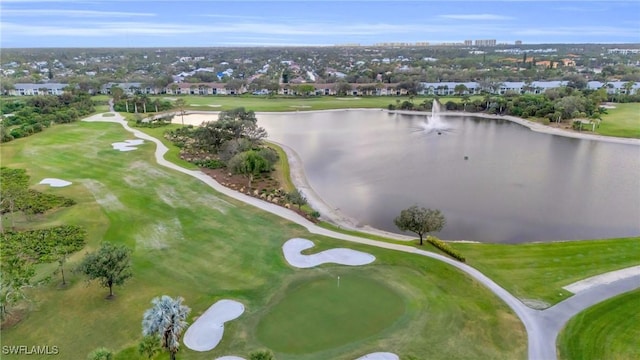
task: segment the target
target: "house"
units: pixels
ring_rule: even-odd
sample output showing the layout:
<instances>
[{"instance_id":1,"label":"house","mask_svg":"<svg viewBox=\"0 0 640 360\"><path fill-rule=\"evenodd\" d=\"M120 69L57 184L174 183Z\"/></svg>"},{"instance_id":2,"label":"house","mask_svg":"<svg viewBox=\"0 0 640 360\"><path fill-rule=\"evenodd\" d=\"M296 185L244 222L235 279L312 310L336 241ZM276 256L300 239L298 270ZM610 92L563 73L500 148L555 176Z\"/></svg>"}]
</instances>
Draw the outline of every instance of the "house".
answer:
<instances>
[{"instance_id":1,"label":"house","mask_svg":"<svg viewBox=\"0 0 640 360\"><path fill-rule=\"evenodd\" d=\"M46 95L59 95L63 94L68 84L56 83L35 84L29 83L14 83L14 89L8 90L8 95L15 96L23 96Z\"/></svg>"},{"instance_id":2,"label":"house","mask_svg":"<svg viewBox=\"0 0 640 360\"><path fill-rule=\"evenodd\" d=\"M604 82L596 81L589 81L587 84L587 89L594 90L605 88L608 94L627 94L627 89L628 87L631 94L640 94L640 83L621 81Z\"/></svg>"},{"instance_id":3,"label":"house","mask_svg":"<svg viewBox=\"0 0 640 360\"><path fill-rule=\"evenodd\" d=\"M227 89L227 84L214 82L210 82L206 83L176 83L168 85L164 90L165 94L178 95L233 95L245 93L247 91L244 85L239 90Z\"/></svg>"}]
</instances>

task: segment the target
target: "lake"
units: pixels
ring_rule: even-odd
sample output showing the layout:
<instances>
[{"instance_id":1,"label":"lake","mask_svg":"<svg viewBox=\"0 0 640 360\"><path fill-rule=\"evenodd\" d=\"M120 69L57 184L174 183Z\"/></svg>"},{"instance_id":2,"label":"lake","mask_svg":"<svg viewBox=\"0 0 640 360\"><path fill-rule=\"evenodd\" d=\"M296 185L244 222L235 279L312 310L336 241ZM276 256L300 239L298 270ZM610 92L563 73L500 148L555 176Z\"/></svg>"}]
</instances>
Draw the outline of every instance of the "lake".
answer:
<instances>
[{"instance_id":1,"label":"lake","mask_svg":"<svg viewBox=\"0 0 640 360\"><path fill-rule=\"evenodd\" d=\"M468 116L443 117L443 121L452 129L441 133L425 131L425 116L393 114L386 111L342 110L343 111L258 114L258 124L268 130L270 140L285 144L296 151L302 160L309 183L325 201L359 223L388 231L399 232L392 221L401 210L413 205L442 210L448 223L438 236L447 240L468 240L505 243L602 238L640 235L640 146L585 140L533 132L524 126L504 120L487 119Z\"/></svg>"}]
</instances>

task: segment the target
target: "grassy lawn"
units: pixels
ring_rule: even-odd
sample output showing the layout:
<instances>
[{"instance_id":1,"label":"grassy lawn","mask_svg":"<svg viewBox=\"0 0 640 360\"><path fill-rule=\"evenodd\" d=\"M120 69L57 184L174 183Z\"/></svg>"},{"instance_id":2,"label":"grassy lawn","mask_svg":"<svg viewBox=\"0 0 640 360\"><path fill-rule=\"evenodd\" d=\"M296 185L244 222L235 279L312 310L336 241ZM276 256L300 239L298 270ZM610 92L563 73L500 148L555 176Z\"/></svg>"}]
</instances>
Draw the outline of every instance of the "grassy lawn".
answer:
<instances>
[{"instance_id":1,"label":"grassy lawn","mask_svg":"<svg viewBox=\"0 0 640 360\"><path fill-rule=\"evenodd\" d=\"M557 345L560 359L573 360L622 359L640 359L640 348L638 344L640 333L640 290L635 290L600 303L580 313L570 320L559 336Z\"/></svg>"},{"instance_id":2,"label":"grassy lawn","mask_svg":"<svg viewBox=\"0 0 640 360\"><path fill-rule=\"evenodd\" d=\"M518 298L525 299L538 300L553 304L571 296L571 293L561 288L576 281L606 272L640 264L640 237L628 238L545 243L520 244L516 245L500 244L452 243L450 245L466 256L468 264L476 268L505 288Z\"/></svg>"},{"instance_id":3,"label":"grassy lawn","mask_svg":"<svg viewBox=\"0 0 640 360\"><path fill-rule=\"evenodd\" d=\"M337 275L327 274L314 279L309 279L292 285L278 296L279 300L260 321L257 328L257 338L273 350L291 354L305 353L309 351L326 351L346 344L373 336L389 327L405 313L405 304L401 295L382 283L367 277L354 276L349 272L342 275L338 285ZM349 322L343 322L348 317Z\"/></svg>"},{"instance_id":4,"label":"grassy lawn","mask_svg":"<svg viewBox=\"0 0 640 360\"><path fill-rule=\"evenodd\" d=\"M84 226L88 231L87 248L72 256L66 266L69 285L61 289L56 275L50 283L29 290L30 310L19 323L2 331L2 345L57 345L64 359L81 359L101 345L118 352L118 359L137 359L136 346L141 338L141 319L152 298L160 295L183 296L192 310L190 322L217 300L227 298L239 300L247 310L240 318L226 324L223 340L214 351L200 353L181 348L180 359L209 359L232 354L246 356L249 352L270 346L271 342L258 335L259 324L270 324L269 318L294 291L296 285L327 277L360 278L365 286L382 294L390 288L402 301L387 299L382 303L400 308L386 310L392 314L370 332L360 329L349 342L314 348L310 345L304 353L293 354L276 351L277 359L352 359L374 351L392 351L403 357L410 355L433 359L522 359L526 357L526 337L522 325L506 306L482 286L453 268L431 259L343 242L309 234L301 227L219 194L195 179L156 165L153 155L155 146L147 141L135 151L121 152L112 149L110 143L133 138L120 125L105 123L76 123L56 126L43 133L1 145L3 166L26 168L35 187L43 191L64 195L77 201L75 206L30 219L18 218L18 227L38 227L64 223ZM88 285L80 275L71 271L87 251L96 249L102 240L132 247L133 279L122 287L115 287L115 300L105 300L108 291L94 283ZM299 270L289 267L282 256L281 245L291 237L305 237L314 241L319 249L346 246L373 254L378 259L373 264L361 267L325 265L312 269ZM68 188L51 188L36 184L44 177L54 177L74 182ZM344 325L362 319L351 312L344 314ZM318 301L332 302L331 291L317 293ZM373 299L360 300L363 308ZM304 302L312 300L309 289ZM3 359L17 358L3 353ZM275 321L276 330L285 330ZM163 353L158 359L169 358Z\"/></svg>"},{"instance_id":5,"label":"grassy lawn","mask_svg":"<svg viewBox=\"0 0 640 360\"><path fill-rule=\"evenodd\" d=\"M614 109L607 109L608 114L603 116L603 120L596 132L603 135L632 138L640 138L640 103L616 103Z\"/></svg>"},{"instance_id":6,"label":"grassy lawn","mask_svg":"<svg viewBox=\"0 0 640 360\"><path fill-rule=\"evenodd\" d=\"M212 96L180 95L182 96L156 96L161 99L166 99L183 98L188 106L189 110L198 110L215 111L228 110L240 107L244 107L249 110L266 112L299 111L356 108L376 108L387 109L389 104L396 104L397 99L401 102L410 100L408 96L385 96L355 97L351 96L343 97L326 96L314 97L272 97L274 98L255 96L228 96L224 95ZM461 97L443 97L439 99L443 104L450 100L457 102L461 101ZM430 102L432 98L422 97L415 97L412 101L417 105L428 99Z\"/></svg>"}]
</instances>

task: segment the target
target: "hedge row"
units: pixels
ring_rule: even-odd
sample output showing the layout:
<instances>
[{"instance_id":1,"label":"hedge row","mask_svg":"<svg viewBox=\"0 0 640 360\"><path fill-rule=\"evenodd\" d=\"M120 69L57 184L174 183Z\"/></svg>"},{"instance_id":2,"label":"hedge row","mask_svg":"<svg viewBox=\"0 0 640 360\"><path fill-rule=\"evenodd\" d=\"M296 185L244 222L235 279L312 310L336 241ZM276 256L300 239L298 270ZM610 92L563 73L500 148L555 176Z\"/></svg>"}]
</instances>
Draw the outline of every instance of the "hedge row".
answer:
<instances>
[{"instance_id":1,"label":"hedge row","mask_svg":"<svg viewBox=\"0 0 640 360\"><path fill-rule=\"evenodd\" d=\"M445 242L437 238L432 236L428 236L427 238L427 242L431 244L440 250L461 262L465 262L466 260L464 256L455 250L451 247Z\"/></svg>"}]
</instances>

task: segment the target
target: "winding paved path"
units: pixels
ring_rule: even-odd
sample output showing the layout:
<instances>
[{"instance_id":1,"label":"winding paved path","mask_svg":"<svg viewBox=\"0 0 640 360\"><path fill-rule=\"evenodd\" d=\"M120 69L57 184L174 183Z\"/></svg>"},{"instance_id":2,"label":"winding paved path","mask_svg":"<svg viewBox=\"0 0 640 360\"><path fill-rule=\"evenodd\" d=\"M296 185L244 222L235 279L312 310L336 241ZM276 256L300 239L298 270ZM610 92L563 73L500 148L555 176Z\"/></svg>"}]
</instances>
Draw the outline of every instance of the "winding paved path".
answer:
<instances>
[{"instance_id":1,"label":"winding paved path","mask_svg":"<svg viewBox=\"0 0 640 360\"><path fill-rule=\"evenodd\" d=\"M470 266L441 255L421 250L411 246L388 243L354 236L336 232L319 227L291 210L235 191L223 186L201 171L185 169L164 159L164 154L169 150L161 141L136 129L131 128L120 114L113 112L114 116L104 117L100 114L87 118L82 121L95 122L111 122L120 124L128 131L138 138L150 141L156 144L155 158L158 164L194 177L202 181L217 191L225 195L244 202L303 226L311 233L362 244L430 257L444 262L461 270L481 283L505 302L516 314L524 324L528 337L528 359L533 360L556 360L556 337L566 322L577 313L603 300L634 289L640 287L640 275L620 280L588 289L546 310L534 310L526 306L522 302L479 271Z\"/></svg>"}]
</instances>

